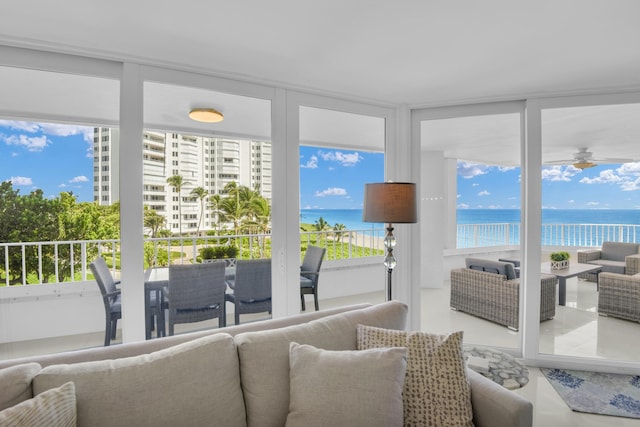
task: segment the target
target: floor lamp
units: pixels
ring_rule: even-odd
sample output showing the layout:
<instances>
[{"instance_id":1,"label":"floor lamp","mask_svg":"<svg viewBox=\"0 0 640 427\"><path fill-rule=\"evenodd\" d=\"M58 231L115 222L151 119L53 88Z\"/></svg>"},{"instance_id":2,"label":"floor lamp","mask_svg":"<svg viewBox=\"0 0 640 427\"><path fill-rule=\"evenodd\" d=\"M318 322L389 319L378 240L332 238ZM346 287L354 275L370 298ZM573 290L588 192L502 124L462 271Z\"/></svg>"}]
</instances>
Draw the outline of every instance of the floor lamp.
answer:
<instances>
[{"instance_id":1,"label":"floor lamp","mask_svg":"<svg viewBox=\"0 0 640 427\"><path fill-rule=\"evenodd\" d=\"M387 252L384 262L387 272L386 292L388 301L392 300L392 272L397 263L393 253L396 242L393 232L393 223L417 223L416 190L416 183L390 182L374 183L365 184L363 218L363 222L387 223L387 232L384 240L384 244Z\"/></svg>"}]
</instances>

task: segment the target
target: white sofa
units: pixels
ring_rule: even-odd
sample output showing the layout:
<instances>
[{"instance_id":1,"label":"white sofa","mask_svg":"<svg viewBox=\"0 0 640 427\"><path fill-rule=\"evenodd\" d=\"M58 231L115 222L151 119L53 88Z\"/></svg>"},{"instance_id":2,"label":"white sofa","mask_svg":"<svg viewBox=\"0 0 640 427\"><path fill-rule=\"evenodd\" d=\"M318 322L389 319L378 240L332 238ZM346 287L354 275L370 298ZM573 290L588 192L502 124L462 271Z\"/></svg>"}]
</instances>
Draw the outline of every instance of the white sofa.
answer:
<instances>
[{"instance_id":1,"label":"white sofa","mask_svg":"<svg viewBox=\"0 0 640 427\"><path fill-rule=\"evenodd\" d=\"M405 329L407 306L398 302L389 302L372 306L365 304L303 314L281 319L276 319L134 343L19 359L0 361L0 379L4 372L26 366L32 367L23 391L9 387L0 392L0 403L24 401L70 381L75 384L77 426L151 426L172 425L261 426L284 426L289 408L289 343L296 342L330 350L355 350L357 324L400 330ZM532 425L532 403L473 372L468 370L475 426L523 427Z\"/></svg>"}]
</instances>

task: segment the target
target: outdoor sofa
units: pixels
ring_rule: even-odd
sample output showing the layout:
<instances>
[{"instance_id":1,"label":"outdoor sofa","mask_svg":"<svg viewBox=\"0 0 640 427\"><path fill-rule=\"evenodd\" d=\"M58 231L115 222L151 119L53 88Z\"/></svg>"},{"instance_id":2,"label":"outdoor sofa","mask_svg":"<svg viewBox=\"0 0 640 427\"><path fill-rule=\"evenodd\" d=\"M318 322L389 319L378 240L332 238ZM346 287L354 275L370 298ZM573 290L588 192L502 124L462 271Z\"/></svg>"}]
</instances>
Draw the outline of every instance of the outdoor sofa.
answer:
<instances>
[{"instance_id":1,"label":"outdoor sofa","mask_svg":"<svg viewBox=\"0 0 640 427\"><path fill-rule=\"evenodd\" d=\"M290 342L312 345L318 349L341 350L356 350L358 329L366 325L399 333L405 326L408 308L405 304L393 301L371 306L364 304L223 328L133 343L0 362L0 378L5 386L0 392L0 408L13 405L7 412L50 395L60 389L75 389L78 426L111 426L212 425L229 427L240 426L284 426L290 410L290 402L299 398L293 387L296 376L290 373ZM467 373L473 422L479 427L501 427L532 426L532 406L531 402L472 371L466 371L463 361L460 370ZM366 393L349 395L349 414L371 415L361 411L374 399L389 392L384 388L371 387ZM350 391L353 384L370 380L369 376L353 376L350 371L338 377L340 390ZM304 402L321 416L334 415L335 408L320 405L314 397ZM374 351L402 352L402 358L407 357L405 348L387 348ZM443 393L442 399L448 400L452 397ZM15 381L22 371L22 380ZM304 390L313 394L317 390Z\"/></svg>"},{"instance_id":2,"label":"outdoor sofa","mask_svg":"<svg viewBox=\"0 0 640 427\"><path fill-rule=\"evenodd\" d=\"M466 258L465 263L465 268L452 269L450 276L451 280L450 303L451 308L460 311L506 326L511 329L519 330L519 300L520 278L516 277L513 263L507 262L502 262L477 258ZM555 316L556 304L556 288L557 278L553 275L541 274L541 281L540 321L551 319Z\"/></svg>"},{"instance_id":3,"label":"outdoor sofa","mask_svg":"<svg viewBox=\"0 0 640 427\"><path fill-rule=\"evenodd\" d=\"M601 249L587 249L578 251L578 263L594 264L603 266L601 272L606 272L630 275L634 275L640 272L640 244L634 243L612 242L608 241L603 243ZM578 276L579 278L594 282L598 281L598 273L585 273Z\"/></svg>"}]
</instances>

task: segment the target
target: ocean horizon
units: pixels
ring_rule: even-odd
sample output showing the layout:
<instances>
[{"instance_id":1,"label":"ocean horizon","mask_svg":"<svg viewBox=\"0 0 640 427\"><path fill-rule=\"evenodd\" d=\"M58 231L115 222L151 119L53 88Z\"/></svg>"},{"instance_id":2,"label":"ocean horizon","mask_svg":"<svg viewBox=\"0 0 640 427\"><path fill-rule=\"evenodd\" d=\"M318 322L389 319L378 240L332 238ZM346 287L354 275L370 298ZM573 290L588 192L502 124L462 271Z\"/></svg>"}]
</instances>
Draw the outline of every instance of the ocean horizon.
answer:
<instances>
[{"instance_id":1,"label":"ocean horizon","mask_svg":"<svg viewBox=\"0 0 640 427\"><path fill-rule=\"evenodd\" d=\"M640 209L542 209L542 224L631 224L640 225ZM362 209L300 209L300 223L314 224L321 217L332 227L337 224L344 224L348 230L370 230L374 228L380 229L383 224L379 223L369 223L362 221ZM520 223L520 209L457 209L457 224L518 223Z\"/></svg>"}]
</instances>

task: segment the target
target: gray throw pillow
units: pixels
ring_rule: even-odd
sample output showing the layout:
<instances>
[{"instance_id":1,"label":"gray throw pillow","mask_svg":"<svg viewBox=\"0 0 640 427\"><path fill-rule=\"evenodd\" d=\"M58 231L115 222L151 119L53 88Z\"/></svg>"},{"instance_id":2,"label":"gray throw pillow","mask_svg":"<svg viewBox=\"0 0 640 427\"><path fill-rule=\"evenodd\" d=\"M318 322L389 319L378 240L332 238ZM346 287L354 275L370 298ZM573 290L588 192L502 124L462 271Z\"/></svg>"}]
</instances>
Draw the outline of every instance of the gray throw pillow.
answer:
<instances>
[{"instance_id":1,"label":"gray throw pillow","mask_svg":"<svg viewBox=\"0 0 640 427\"><path fill-rule=\"evenodd\" d=\"M289 412L286 422L286 427L329 426L370 427L382 427L403 426L403 410L402 395L406 366L407 348L372 349L361 351L335 351L319 349L309 345L303 345L292 342L290 346L290 399Z\"/></svg>"}]
</instances>

